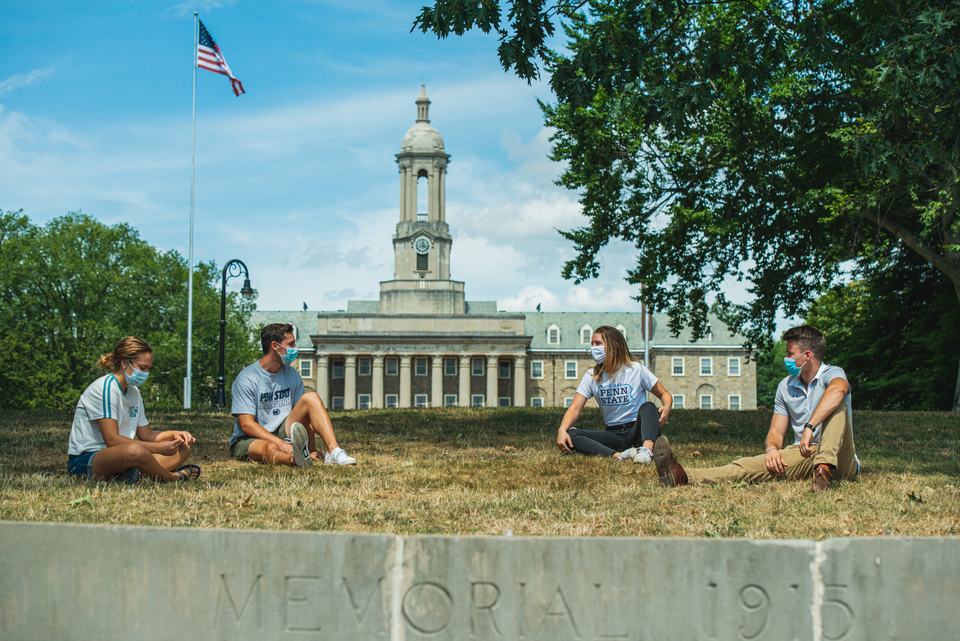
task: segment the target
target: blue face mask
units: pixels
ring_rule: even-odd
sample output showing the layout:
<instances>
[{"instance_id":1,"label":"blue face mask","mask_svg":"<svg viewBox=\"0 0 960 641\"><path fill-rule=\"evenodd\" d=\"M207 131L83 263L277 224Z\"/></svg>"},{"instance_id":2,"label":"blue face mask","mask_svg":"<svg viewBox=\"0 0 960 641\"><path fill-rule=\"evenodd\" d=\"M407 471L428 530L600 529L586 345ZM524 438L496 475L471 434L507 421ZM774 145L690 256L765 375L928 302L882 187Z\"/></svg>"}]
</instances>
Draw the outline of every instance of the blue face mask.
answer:
<instances>
[{"instance_id":1,"label":"blue face mask","mask_svg":"<svg viewBox=\"0 0 960 641\"><path fill-rule=\"evenodd\" d=\"M797 357L793 359L786 357L784 359L785 366L789 374L793 376L799 376L802 368L796 364L796 359L801 356L797 356Z\"/></svg>"},{"instance_id":2,"label":"blue face mask","mask_svg":"<svg viewBox=\"0 0 960 641\"><path fill-rule=\"evenodd\" d=\"M600 345L598 346L591 346L591 356L597 363L602 364L605 359L605 346Z\"/></svg>"},{"instance_id":3,"label":"blue face mask","mask_svg":"<svg viewBox=\"0 0 960 641\"><path fill-rule=\"evenodd\" d=\"M298 349L296 346L290 347L286 347L282 345L279 346L285 348L286 352L285 354L280 354L282 361L286 364L291 364L297 359L298 353Z\"/></svg>"},{"instance_id":4,"label":"blue face mask","mask_svg":"<svg viewBox=\"0 0 960 641\"><path fill-rule=\"evenodd\" d=\"M127 361L132 370L132 374L125 374L127 382L136 387L140 386L148 380L149 372L142 371L135 368L132 363L132 362Z\"/></svg>"}]
</instances>

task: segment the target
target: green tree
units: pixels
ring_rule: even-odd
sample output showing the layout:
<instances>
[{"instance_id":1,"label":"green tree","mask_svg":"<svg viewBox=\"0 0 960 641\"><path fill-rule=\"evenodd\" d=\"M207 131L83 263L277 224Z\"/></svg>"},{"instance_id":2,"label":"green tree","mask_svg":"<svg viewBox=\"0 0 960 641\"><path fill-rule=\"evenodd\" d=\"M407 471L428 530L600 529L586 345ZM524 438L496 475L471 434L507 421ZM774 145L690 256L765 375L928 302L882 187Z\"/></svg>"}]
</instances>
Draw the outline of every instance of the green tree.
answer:
<instances>
[{"instance_id":1,"label":"green tree","mask_svg":"<svg viewBox=\"0 0 960 641\"><path fill-rule=\"evenodd\" d=\"M71 408L87 385L101 374L95 362L125 335L138 335L154 347L155 369L142 391L148 405L174 407L181 403L185 361L186 311L188 266L175 251L159 252L126 224L107 226L84 214L73 213L52 220L43 227L32 225L22 212L0 213L0 390L0 408ZM198 404L214 403L218 356L220 277L213 262L196 265L194 287L194 397ZM234 375L257 354L248 319L253 304L232 293L228 301L227 371Z\"/></svg>"},{"instance_id":2,"label":"green tree","mask_svg":"<svg viewBox=\"0 0 960 641\"><path fill-rule=\"evenodd\" d=\"M500 63L529 81L545 68L557 103L542 104L547 124L556 129L552 159L568 162L559 183L580 193L587 226L563 232L578 252L564 267L564 276L580 281L599 273L598 253L612 238L634 243L639 253L627 281L644 284L644 299L670 314L674 330L688 323L697 336L706 329L707 295L712 291L751 342L762 345L773 330L778 311L787 316L804 315L812 300L841 281L850 263L862 279L903 269L900 249L907 248L932 266L960 300L960 230L957 144L960 139L960 49L960 4L952 0L846 0L690 3L669 1L602 0L548 3L542 0L439 0L421 11L413 26L444 37L474 28L500 33ZM755 299L747 305L731 305L722 294L731 280L746 281ZM566 37L564 51L550 51L545 44L560 24ZM960 370L958 366L953 407L960 412Z\"/></svg>"}]
</instances>

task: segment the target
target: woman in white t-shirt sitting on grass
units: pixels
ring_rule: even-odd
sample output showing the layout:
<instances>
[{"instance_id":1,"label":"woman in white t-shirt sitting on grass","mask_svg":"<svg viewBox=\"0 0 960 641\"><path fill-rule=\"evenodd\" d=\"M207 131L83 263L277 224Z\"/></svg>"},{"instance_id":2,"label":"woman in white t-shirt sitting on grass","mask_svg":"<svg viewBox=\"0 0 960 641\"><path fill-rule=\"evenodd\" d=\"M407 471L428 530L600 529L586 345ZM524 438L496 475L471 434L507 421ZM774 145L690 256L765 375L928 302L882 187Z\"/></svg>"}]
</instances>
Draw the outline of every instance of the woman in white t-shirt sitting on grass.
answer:
<instances>
[{"instance_id":1,"label":"woman in white t-shirt sitting on grass","mask_svg":"<svg viewBox=\"0 0 960 641\"><path fill-rule=\"evenodd\" d=\"M654 374L630 354L626 341L620 331L610 326L600 326L594 332L591 342L591 355L598 364L583 376L571 405L564 415L558 434L557 444L562 451L609 457L620 460L632 460L637 463L650 463L652 459L652 448L670 414L673 398ZM596 431L573 428L587 401L595 397L601 410L606 429ZM647 392L652 392L662 403L659 410L647 398Z\"/></svg>"},{"instance_id":2,"label":"woman in white t-shirt sitting on grass","mask_svg":"<svg viewBox=\"0 0 960 641\"><path fill-rule=\"evenodd\" d=\"M93 382L82 394L77 406L70 434L68 470L71 475L98 480L118 478L132 484L137 482L142 474L160 481L193 480L201 474L197 465L183 465L189 456L194 438L188 431L152 431L146 418L139 388L146 381L153 364L152 348L143 340L130 336L119 341L112 351L99 359L97 366L110 372Z\"/></svg>"}]
</instances>

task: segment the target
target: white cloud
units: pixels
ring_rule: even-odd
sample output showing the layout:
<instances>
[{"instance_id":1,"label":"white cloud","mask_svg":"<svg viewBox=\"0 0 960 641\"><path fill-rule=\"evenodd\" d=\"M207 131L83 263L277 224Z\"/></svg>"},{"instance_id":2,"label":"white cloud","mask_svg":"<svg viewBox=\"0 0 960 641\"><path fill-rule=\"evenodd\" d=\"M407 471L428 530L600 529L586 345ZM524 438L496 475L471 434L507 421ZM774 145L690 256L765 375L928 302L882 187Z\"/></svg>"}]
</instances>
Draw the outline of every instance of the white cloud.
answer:
<instances>
[{"instance_id":1,"label":"white cloud","mask_svg":"<svg viewBox=\"0 0 960 641\"><path fill-rule=\"evenodd\" d=\"M55 66L51 66L45 68L35 69L23 74L16 74L0 82L0 98L13 91L18 88L36 84L50 77L55 70Z\"/></svg>"}]
</instances>

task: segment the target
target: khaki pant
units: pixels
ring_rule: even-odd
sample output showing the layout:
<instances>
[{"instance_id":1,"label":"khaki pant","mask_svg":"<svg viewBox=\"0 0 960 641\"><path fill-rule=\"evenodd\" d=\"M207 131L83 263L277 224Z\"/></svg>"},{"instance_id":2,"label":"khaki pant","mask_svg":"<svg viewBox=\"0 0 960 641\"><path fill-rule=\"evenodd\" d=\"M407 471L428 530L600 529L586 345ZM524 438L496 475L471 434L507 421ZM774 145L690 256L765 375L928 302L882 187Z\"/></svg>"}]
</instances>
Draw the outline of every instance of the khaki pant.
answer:
<instances>
[{"instance_id":1,"label":"khaki pant","mask_svg":"<svg viewBox=\"0 0 960 641\"><path fill-rule=\"evenodd\" d=\"M817 465L828 464L833 468L833 480L847 479L852 481L856 479L859 466L856 458L850 419L844 402L840 407L824 422L819 441L811 457L805 458L801 456L798 445L792 445L779 451L786 467L782 478L797 479L811 478ZM746 481L750 484L771 480L777 477L766 469L765 462L765 453L757 456L742 458L722 467L698 469L685 469L689 483L713 483Z\"/></svg>"}]
</instances>

